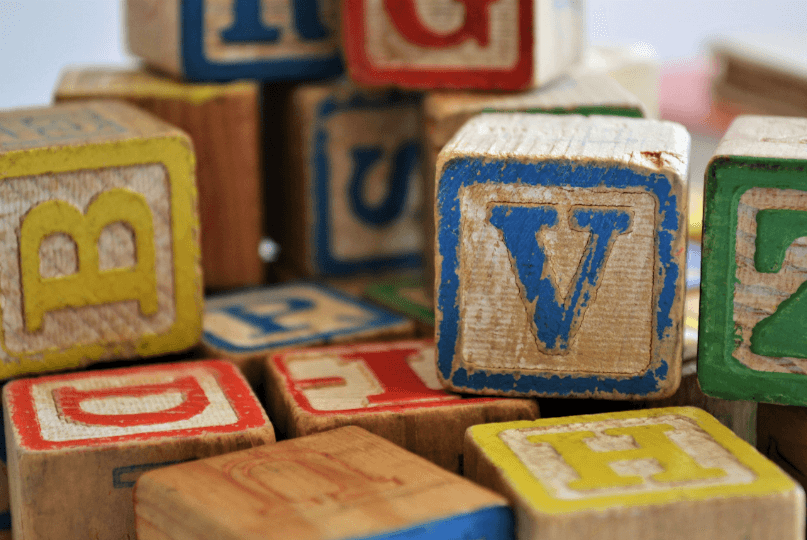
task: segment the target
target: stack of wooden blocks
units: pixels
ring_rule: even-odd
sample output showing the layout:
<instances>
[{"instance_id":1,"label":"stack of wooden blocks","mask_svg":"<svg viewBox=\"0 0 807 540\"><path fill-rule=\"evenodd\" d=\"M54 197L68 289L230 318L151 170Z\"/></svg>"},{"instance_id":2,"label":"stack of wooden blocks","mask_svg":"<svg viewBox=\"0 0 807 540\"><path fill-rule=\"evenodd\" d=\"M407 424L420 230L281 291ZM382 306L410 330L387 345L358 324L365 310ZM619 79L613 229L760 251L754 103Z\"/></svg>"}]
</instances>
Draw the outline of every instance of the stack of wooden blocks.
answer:
<instances>
[{"instance_id":1,"label":"stack of wooden blocks","mask_svg":"<svg viewBox=\"0 0 807 540\"><path fill-rule=\"evenodd\" d=\"M696 285L686 286L689 134L678 124L645 118L649 109L612 79L579 67L584 48L582 4L574 0L127 0L128 46L144 63L138 69L72 68L63 72L52 107L0 112L0 307L2 352L3 408L8 485L0 497L10 509L3 524L15 539L515 539L803 539L805 506L805 476L807 342L800 302L807 265L807 119L743 117L732 126L707 172L699 363L683 362L685 319L698 320ZM754 449L748 404L759 402L759 447L788 473ZM260 254L267 233L280 248L280 259L267 268Z\"/></svg>"}]
</instances>

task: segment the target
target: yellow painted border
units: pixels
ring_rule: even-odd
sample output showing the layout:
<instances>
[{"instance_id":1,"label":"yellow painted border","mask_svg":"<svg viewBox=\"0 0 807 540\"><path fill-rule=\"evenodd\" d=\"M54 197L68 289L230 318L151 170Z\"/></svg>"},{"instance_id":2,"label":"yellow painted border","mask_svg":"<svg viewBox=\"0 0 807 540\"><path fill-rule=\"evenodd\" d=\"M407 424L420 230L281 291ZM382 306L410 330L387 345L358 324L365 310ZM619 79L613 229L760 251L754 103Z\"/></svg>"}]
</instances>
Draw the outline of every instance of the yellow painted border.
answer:
<instances>
[{"instance_id":1,"label":"yellow painted border","mask_svg":"<svg viewBox=\"0 0 807 540\"><path fill-rule=\"evenodd\" d=\"M136 138L77 146L42 147L8 152L0 157L0 181L12 178L52 173L62 173L80 170L132 166L156 163L162 164L167 170L171 203L171 220L176 318L167 333L145 335L134 341L135 353L141 356L152 356L186 349L198 343L201 337L203 303L200 267L199 224L195 178L195 158L188 139L179 135ZM0 344L13 361L0 364L0 379L22 374L73 368L107 357L122 353L131 347L130 342L79 345L66 349L53 348L31 353L12 353L6 349L4 331L0 323Z\"/></svg>"},{"instance_id":2,"label":"yellow painted border","mask_svg":"<svg viewBox=\"0 0 807 540\"><path fill-rule=\"evenodd\" d=\"M658 505L677 501L764 495L791 491L798 486L774 464L768 460L705 411L692 407L671 407L657 409L523 421L479 425L469 428L471 438L480 449L484 457L496 467L516 494L542 513L554 515L590 510L603 510L614 507ZM665 415L677 415L692 419L720 445L757 476L757 480L747 484L685 488L675 487L667 491L595 497L574 501L555 499L550 494L498 435L507 430L636 418L651 418Z\"/></svg>"}]
</instances>

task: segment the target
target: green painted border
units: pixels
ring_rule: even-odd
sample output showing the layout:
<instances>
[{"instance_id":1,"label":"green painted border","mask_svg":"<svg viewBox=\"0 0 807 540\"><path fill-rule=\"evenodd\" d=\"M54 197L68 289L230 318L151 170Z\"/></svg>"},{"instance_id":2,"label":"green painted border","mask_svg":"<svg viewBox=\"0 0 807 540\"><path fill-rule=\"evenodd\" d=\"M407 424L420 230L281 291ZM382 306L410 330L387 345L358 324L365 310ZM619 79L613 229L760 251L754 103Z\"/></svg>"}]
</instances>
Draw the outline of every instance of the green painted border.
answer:
<instances>
[{"instance_id":1,"label":"green painted border","mask_svg":"<svg viewBox=\"0 0 807 540\"><path fill-rule=\"evenodd\" d=\"M575 106L571 108L559 107L545 107L527 108L519 111L525 113L533 113L563 115L577 114L587 116L595 115L616 116L638 118L644 118L644 114L640 107L609 106ZM480 111L484 113L509 112L514 112L511 107L501 107L499 108L486 108Z\"/></svg>"},{"instance_id":2,"label":"green painted border","mask_svg":"<svg viewBox=\"0 0 807 540\"><path fill-rule=\"evenodd\" d=\"M406 288L424 288L424 280L412 277L405 277L391 281L384 281L371 284L365 291L366 297L384 306L402 313L420 322L431 326L435 325L435 315L433 310L426 306L410 300L400 294L400 290Z\"/></svg>"},{"instance_id":3,"label":"green painted border","mask_svg":"<svg viewBox=\"0 0 807 540\"><path fill-rule=\"evenodd\" d=\"M791 405L807 405L807 376L789 373L760 372L746 367L733 357L735 342L733 318L733 304L736 269L735 254L738 203L743 193L753 187L807 190L807 161L739 156L718 157L709 164L704 187L704 216L698 357L698 379L704 393L724 399L753 401Z\"/></svg>"}]
</instances>

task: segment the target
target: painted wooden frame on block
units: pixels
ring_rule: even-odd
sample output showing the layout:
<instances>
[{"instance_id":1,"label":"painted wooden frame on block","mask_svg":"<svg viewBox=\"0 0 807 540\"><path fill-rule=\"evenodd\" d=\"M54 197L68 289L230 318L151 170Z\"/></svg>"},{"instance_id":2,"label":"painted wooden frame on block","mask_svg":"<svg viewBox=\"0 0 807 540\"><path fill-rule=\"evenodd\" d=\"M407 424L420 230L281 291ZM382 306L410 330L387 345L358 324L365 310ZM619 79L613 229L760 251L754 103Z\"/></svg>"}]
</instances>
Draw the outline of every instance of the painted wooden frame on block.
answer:
<instances>
[{"instance_id":1,"label":"painted wooden frame on block","mask_svg":"<svg viewBox=\"0 0 807 540\"><path fill-rule=\"evenodd\" d=\"M0 281L2 332L0 339L0 379L28 373L73 368L102 360L150 356L181 351L197 344L201 334L202 297L194 159L191 143L183 132L128 104L110 101L93 101L36 109L19 109L0 114L0 199L10 206L0 223L0 246L4 255Z\"/></svg>"},{"instance_id":2,"label":"painted wooden frame on block","mask_svg":"<svg viewBox=\"0 0 807 540\"><path fill-rule=\"evenodd\" d=\"M800 539L805 535L805 490L771 462L704 411L689 406L482 425L469 428L465 437L465 476L508 497L518 518L516 537L538 540L569 540L641 538L645 540Z\"/></svg>"},{"instance_id":3,"label":"painted wooden frame on block","mask_svg":"<svg viewBox=\"0 0 807 540\"><path fill-rule=\"evenodd\" d=\"M668 122L621 118L489 113L470 120L443 149L438 159L436 271L438 281L436 315L439 374L448 388L462 392L504 395L622 399L663 398L675 392L680 380L685 278L688 136L684 127Z\"/></svg>"},{"instance_id":4,"label":"painted wooden frame on block","mask_svg":"<svg viewBox=\"0 0 807 540\"><path fill-rule=\"evenodd\" d=\"M729 128L707 169L705 187L705 208L699 336L698 377L704 392L715 397L802 406L807 405L807 317L802 315L804 302L800 302L807 286L807 255L805 251L807 230L807 151L802 142L807 135L807 119L779 117L741 116Z\"/></svg>"},{"instance_id":5,"label":"painted wooden frame on block","mask_svg":"<svg viewBox=\"0 0 807 540\"><path fill-rule=\"evenodd\" d=\"M519 90L546 83L579 60L582 52L582 3L575 0L561 2L542 0L461 0L462 8L444 0L345 0L342 11L342 36L349 75L357 84L372 86L394 86L417 89L446 88Z\"/></svg>"},{"instance_id":6,"label":"painted wooden frame on block","mask_svg":"<svg viewBox=\"0 0 807 540\"><path fill-rule=\"evenodd\" d=\"M127 38L130 50L149 64L186 80L205 81L225 81L239 79L253 79L279 81L327 78L339 75L343 68L336 35L336 2L327 0L126 0Z\"/></svg>"}]
</instances>

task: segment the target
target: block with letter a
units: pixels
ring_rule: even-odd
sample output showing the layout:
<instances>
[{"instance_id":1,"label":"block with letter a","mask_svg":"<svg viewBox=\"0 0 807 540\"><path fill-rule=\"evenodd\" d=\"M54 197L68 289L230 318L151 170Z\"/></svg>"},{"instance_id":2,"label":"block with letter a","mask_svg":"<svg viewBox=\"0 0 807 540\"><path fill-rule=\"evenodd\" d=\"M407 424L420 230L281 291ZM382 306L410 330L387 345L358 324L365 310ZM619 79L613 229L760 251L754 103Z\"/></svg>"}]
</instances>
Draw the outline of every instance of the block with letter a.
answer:
<instances>
[{"instance_id":1,"label":"block with letter a","mask_svg":"<svg viewBox=\"0 0 807 540\"><path fill-rule=\"evenodd\" d=\"M276 354L266 362L268 387L267 401L278 430L289 437L296 437L354 424L377 434L449 470L460 472L464 431L471 425L488 422L537 418L538 408L534 400L481 397L464 397L445 391L437 380L434 343L430 340L419 340L308 349Z\"/></svg>"},{"instance_id":2,"label":"block with letter a","mask_svg":"<svg viewBox=\"0 0 807 540\"><path fill-rule=\"evenodd\" d=\"M127 0L125 9L128 44L133 53L161 71L192 81L227 81L239 79L252 79L278 81L329 78L342 73L342 63L338 50L336 0Z\"/></svg>"},{"instance_id":3,"label":"block with letter a","mask_svg":"<svg viewBox=\"0 0 807 540\"><path fill-rule=\"evenodd\" d=\"M0 275L0 302L3 329L0 352L0 378L28 373L69 368L101 360L149 356L179 351L194 346L200 339L202 290L199 263L198 225L193 150L185 133L131 106L116 102L91 101L37 109L15 110L0 114L0 198L10 206L0 219L0 249L4 255Z\"/></svg>"},{"instance_id":4,"label":"block with letter a","mask_svg":"<svg viewBox=\"0 0 807 540\"><path fill-rule=\"evenodd\" d=\"M705 205L701 293L698 377L704 392L709 395L731 400L745 400L799 406L807 405L807 311L804 297L807 292L807 150L807 118L739 116L727 131L707 169L704 192Z\"/></svg>"},{"instance_id":5,"label":"block with letter a","mask_svg":"<svg viewBox=\"0 0 807 540\"><path fill-rule=\"evenodd\" d=\"M520 517L515 537L542 540L563 540L643 538L647 540L796 539L804 537L805 490L774 464L707 413L691 406L654 409L474 426L467 431L465 442L465 476L508 497Z\"/></svg>"},{"instance_id":6,"label":"block with letter a","mask_svg":"<svg viewBox=\"0 0 807 540\"><path fill-rule=\"evenodd\" d=\"M489 113L470 120L440 152L437 165L437 323L438 371L446 386L456 391L497 395L629 399L659 398L673 394L680 381L682 350L687 204L686 175L690 137L682 126L668 122L598 116L593 117Z\"/></svg>"},{"instance_id":7,"label":"block with letter a","mask_svg":"<svg viewBox=\"0 0 807 540\"><path fill-rule=\"evenodd\" d=\"M16 535L33 540L52 540L82 538L117 539L135 537L132 498L133 487L140 474L155 468L274 442L274 429L247 383L235 367L224 361L208 360L195 362L95 371L17 380L6 385L3 396L4 419L6 424L12 523Z\"/></svg>"},{"instance_id":8,"label":"block with letter a","mask_svg":"<svg viewBox=\"0 0 807 540\"><path fill-rule=\"evenodd\" d=\"M372 86L393 85L406 88L426 89L437 88L518 90L541 85L557 77L580 59L583 48L584 31L582 1L573 0L346 0L342 10L342 32L349 75L357 84Z\"/></svg>"},{"instance_id":9,"label":"block with letter a","mask_svg":"<svg viewBox=\"0 0 807 540\"><path fill-rule=\"evenodd\" d=\"M402 540L465 540L469 539L508 540L513 539L513 514L503 497L422 459L380 437L354 425L274 444L170 467L143 475L136 488L137 539L142 540L248 538L271 540Z\"/></svg>"}]
</instances>

